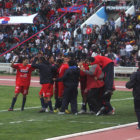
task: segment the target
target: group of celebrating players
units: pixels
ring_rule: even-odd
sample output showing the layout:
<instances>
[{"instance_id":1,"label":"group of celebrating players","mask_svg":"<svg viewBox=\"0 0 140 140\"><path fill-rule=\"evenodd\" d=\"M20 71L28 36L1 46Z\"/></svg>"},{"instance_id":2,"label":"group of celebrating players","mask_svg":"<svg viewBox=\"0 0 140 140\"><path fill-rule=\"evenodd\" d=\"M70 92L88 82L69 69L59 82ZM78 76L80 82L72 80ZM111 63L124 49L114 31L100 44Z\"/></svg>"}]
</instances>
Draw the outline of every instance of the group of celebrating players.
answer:
<instances>
[{"instance_id":1,"label":"group of celebrating players","mask_svg":"<svg viewBox=\"0 0 140 140\"><path fill-rule=\"evenodd\" d=\"M87 112L87 103L89 107L89 112L96 114L96 116L103 114L114 114L114 108L111 106L110 101L114 89L114 64L112 60L104 56L98 55L94 57L88 57L86 60L78 62L72 58L67 55L60 59L55 60L53 56L46 57L42 54L38 54L37 56L33 58L31 64L28 64L28 58L22 58L22 63L15 63L18 58L17 58L11 63L11 67L17 69L16 79L15 94L12 100L11 107L7 110L13 111L19 93L22 93L23 99L21 109L23 112L26 101L26 98L30 84L31 78L31 74L35 69L39 70L41 89L39 93L39 97L41 102L41 109L39 112L57 112L60 114L70 113L68 109L70 103L71 107L71 113L77 115L78 114L82 114ZM79 83L80 81L80 86L82 98L82 106L80 111L78 112L77 102L78 90ZM55 98L55 104L53 109L51 98L53 97L53 94Z\"/></svg>"}]
</instances>

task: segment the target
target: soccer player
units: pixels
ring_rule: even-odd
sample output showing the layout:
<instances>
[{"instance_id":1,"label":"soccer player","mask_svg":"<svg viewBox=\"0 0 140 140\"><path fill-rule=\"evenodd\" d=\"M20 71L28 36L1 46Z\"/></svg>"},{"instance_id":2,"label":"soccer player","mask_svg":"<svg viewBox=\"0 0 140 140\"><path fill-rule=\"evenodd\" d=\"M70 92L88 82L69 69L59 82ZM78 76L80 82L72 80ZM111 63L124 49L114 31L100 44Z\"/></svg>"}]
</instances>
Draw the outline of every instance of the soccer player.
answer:
<instances>
[{"instance_id":1,"label":"soccer player","mask_svg":"<svg viewBox=\"0 0 140 140\"><path fill-rule=\"evenodd\" d=\"M87 81L85 91L84 91L87 96L86 96L90 111L90 112L94 113L98 113L96 112L100 109L101 105L101 99L99 100L100 89L104 86L104 80L103 82L104 74L102 71L101 67L97 64L91 65L90 67L90 63L94 60L93 59L91 56L88 60L89 68L89 70L87 70L83 67L79 68L87 75Z\"/></svg>"},{"instance_id":2,"label":"soccer player","mask_svg":"<svg viewBox=\"0 0 140 140\"><path fill-rule=\"evenodd\" d=\"M65 55L67 56L64 56L64 62L60 67L58 70L58 78L59 78L63 76L65 72L69 67L68 63L70 59L69 60L69 56ZM62 101L62 99L64 91L64 86L63 81L60 81L57 83L58 87L58 99L61 107ZM70 114L68 113L70 113L68 109L66 107L66 113ZM59 110L54 110L56 112Z\"/></svg>"},{"instance_id":3,"label":"soccer player","mask_svg":"<svg viewBox=\"0 0 140 140\"><path fill-rule=\"evenodd\" d=\"M60 98L58 98L58 82L55 82L55 88L54 92L55 96L55 104L54 111L55 113L58 112L61 106L62 102ZM58 78L59 71L62 64L63 64L63 60L62 59L58 59L56 62L55 66L56 70L56 74L55 78Z\"/></svg>"},{"instance_id":4,"label":"soccer player","mask_svg":"<svg viewBox=\"0 0 140 140\"><path fill-rule=\"evenodd\" d=\"M110 102L112 94L114 89L113 90L114 84L113 86L114 78L114 62L110 59L107 57L98 55L92 58L92 62L91 65L95 64L99 64L101 66L102 70L103 71L105 76L104 79L104 90L102 95L104 99L104 100L103 108L102 106L98 113L96 114L97 116L101 114L106 110L106 113L113 114L114 114L114 109L111 105Z\"/></svg>"},{"instance_id":5,"label":"soccer player","mask_svg":"<svg viewBox=\"0 0 140 140\"><path fill-rule=\"evenodd\" d=\"M7 110L9 111L13 111L14 106L16 102L17 98L20 92L21 94L22 92L23 98L21 110L22 112L24 109L25 104L26 100L26 97L28 93L29 87L30 86L31 74L34 69L29 63L28 65L28 58L24 57L23 59L22 57L22 63L14 64L17 60L18 58L16 57L14 61L11 63L11 67L16 69L17 70L16 77L15 95L12 100L11 107Z\"/></svg>"},{"instance_id":6,"label":"soccer player","mask_svg":"<svg viewBox=\"0 0 140 140\"><path fill-rule=\"evenodd\" d=\"M42 109L41 108L40 112L45 112L46 107L45 105L46 102L49 107L51 113L52 111L53 113L53 109L51 99L53 93L52 90L52 81L53 83L52 76L52 66L49 62L49 61L46 60L45 57L39 56L38 54L37 58L36 56L32 63L32 67L38 69L39 69L40 77L40 83L42 87L39 93L40 101L41 101ZM36 62L39 60L39 63ZM45 103L44 102L45 100Z\"/></svg>"},{"instance_id":7,"label":"soccer player","mask_svg":"<svg viewBox=\"0 0 140 140\"><path fill-rule=\"evenodd\" d=\"M87 111L86 106L87 102L86 101L86 96L85 91L87 83L87 76L81 69L80 72L80 86L82 98L82 105L81 110L77 113L82 114L86 113L86 109ZM88 65L86 61L82 62L81 61L78 65L80 66L78 67L84 67L85 70L89 70L89 69Z\"/></svg>"}]
</instances>

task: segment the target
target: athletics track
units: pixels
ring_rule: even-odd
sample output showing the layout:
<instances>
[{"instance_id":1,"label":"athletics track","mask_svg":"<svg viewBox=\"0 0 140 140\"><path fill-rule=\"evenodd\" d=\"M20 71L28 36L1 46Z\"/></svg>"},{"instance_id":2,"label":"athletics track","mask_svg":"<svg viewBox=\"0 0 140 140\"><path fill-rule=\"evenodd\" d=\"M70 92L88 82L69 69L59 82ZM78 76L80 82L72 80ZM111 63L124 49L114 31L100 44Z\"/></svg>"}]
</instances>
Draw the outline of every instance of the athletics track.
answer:
<instances>
[{"instance_id":1,"label":"athletics track","mask_svg":"<svg viewBox=\"0 0 140 140\"><path fill-rule=\"evenodd\" d=\"M140 140L140 130L138 130L136 129L137 125L137 123L133 123L129 124L123 125L112 127L96 130L84 132L72 134L70 135L63 136L47 139L45 140ZM0 85L14 86L15 84L15 76L0 76ZM125 81L115 81L115 84L116 90L123 91L132 91L125 88ZM40 87L39 80L39 78L37 77L32 77L31 82L31 87Z\"/></svg>"}]
</instances>

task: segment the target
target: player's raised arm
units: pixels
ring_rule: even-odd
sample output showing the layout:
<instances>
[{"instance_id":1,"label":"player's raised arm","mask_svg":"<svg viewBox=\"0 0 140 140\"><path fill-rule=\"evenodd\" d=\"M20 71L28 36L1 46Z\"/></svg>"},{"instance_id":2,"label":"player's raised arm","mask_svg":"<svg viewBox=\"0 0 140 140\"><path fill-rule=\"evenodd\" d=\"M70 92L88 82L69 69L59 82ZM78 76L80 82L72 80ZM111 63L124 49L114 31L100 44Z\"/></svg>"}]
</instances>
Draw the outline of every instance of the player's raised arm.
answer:
<instances>
[{"instance_id":1,"label":"player's raised arm","mask_svg":"<svg viewBox=\"0 0 140 140\"><path fill-rule=\"evenodd\" d=\"M14 63L18 60L18 57L15 57L15 58L12 62L10 66L13 68L14 67Z\"/></svg>"}]
</instances>

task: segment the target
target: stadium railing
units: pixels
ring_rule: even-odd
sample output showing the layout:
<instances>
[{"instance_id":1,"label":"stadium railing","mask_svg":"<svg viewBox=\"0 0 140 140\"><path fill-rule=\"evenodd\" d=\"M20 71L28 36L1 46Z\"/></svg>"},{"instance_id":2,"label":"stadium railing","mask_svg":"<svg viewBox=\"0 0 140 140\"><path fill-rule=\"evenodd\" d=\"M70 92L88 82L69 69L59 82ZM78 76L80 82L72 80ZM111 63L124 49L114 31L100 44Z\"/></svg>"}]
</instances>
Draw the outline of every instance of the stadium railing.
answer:
<instances>
[{"instance_id":1,"label":"stadium railing","mask_svg":"<svg viewBox=\"0 0 140 140\"><path fill-rule=\"evenodd\" d=\"M117 77L119 75L124 76L122 75L132 74L132 73L137 71L138 68L136 67L127 67L119 66L115 66L114 69L114 77ZM10 73L10 74L14 73L14 69L9 66L12 64L8 63L0 63L0 72L6 73Z\"/></svg>"}]
</instances>

